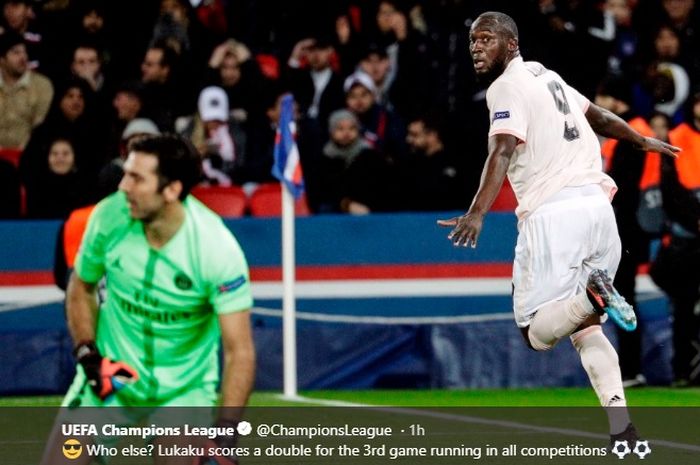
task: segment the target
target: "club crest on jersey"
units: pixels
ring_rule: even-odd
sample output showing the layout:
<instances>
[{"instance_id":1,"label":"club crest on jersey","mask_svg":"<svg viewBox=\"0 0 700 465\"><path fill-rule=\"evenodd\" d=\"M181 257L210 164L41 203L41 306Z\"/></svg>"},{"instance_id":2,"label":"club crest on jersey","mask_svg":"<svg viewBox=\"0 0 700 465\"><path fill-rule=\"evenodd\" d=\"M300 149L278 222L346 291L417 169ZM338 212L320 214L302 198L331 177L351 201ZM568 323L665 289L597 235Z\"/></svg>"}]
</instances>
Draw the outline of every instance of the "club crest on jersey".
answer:
<instances>
[{"instance_id":1,"label":"club crest on jersey","mask_svg":"<svg viewBox=\"0 0 700 465\"><path fill-rule=\"evenodd\" d=\"M175 275L174 282L176 287L182 290L188 290L192 288L193 284L192 280L183 273L180 272Z\"/></svg>"},{"instance_id":2,"label":"club crest on jersey","mask_svg":"<svg viewBox=\"0 0 700 465\"><path fill-rule=\"evenodd\" d=\"M494 113L493 120L494 121L501 119L506 119L510 118L510 112L508 111L499 111Z\"/></svg>"},{"instance_id":3,"label":"club crest on jersey","mask_svg":"<svg viewBox=\"0 0 700 465\"><path fill-rule=\"evenodd\" d=\"M243 274L237 278L233 280L229 281L218 286L218 290L220 294L231 292L236 290L246 283L246 278Z\"/></svg>"}]
</instances>

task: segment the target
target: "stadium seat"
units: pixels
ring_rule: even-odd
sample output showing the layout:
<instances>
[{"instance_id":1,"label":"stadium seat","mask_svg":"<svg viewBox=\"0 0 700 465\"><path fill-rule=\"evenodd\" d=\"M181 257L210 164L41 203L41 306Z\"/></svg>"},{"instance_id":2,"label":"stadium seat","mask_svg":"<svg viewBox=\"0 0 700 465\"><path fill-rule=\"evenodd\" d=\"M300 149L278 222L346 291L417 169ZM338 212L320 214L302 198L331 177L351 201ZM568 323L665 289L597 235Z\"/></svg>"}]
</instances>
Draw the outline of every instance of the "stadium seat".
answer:
<instances>
[{"instance_id":1,"label":"stadium seat","mask_svg":"<svg viewBox=\"0 0 700 465\"><path fill-rule=\"evenodd\" d=\"M19 166L19 161L22 153L22 149L8 148L0 148L0 158L8 161L14 165L17 169Z\"/></svg>"},{"instance_id":2,"label":"stadium seat","mask_svg":"<svg viewBox=\"0 0 700 465\"><path fill-rule=\"evenodd\" d=\"M266 183L260 185L254 192L251 197L249 206L251 215L258 217L267 217L280 216L282 211L281 198L281 185L277 183ZM295 210L296 216L307 216L311 213L308 208L305 195L302 195L295 203Z\"/></svg>"},{"instance_id":3,"label":"stadium seat","mask_svg":"<svg viewBox=\"0 0 700 465\"><path fill-rule=\"evenodd\" d=\"M195 197L212 210L218 214L225 217L242 217L245 213L247 202L247 198L244 191L240 187L234 186L227 187L217 186L196 186L191 193Z\"/></svg>"},{"instance_id":4,"label":"stadium seat","mask_svg":"<svg viewBox=\"0 0 700 465\"><path fill-rule=\"evenodd\" d=\"M280 75L280 66L279 62L275 56L270 54L261 54L256 54L255 59L261 72L266 78L274 80L279 79Z\"/></svg>"},{"instance_id":5,"label":"stadium seat","mask_svg":"<svg viewBox=\"0 0 700 465\"><path fill-rule=\"evenodd\" d=\"M510 184L508 180L506 179L490 210L493 211L499 211L503 212L510 211L510 212L514 211L517 206L517 201L514 193Z\"/></svg>"}]
</instances>

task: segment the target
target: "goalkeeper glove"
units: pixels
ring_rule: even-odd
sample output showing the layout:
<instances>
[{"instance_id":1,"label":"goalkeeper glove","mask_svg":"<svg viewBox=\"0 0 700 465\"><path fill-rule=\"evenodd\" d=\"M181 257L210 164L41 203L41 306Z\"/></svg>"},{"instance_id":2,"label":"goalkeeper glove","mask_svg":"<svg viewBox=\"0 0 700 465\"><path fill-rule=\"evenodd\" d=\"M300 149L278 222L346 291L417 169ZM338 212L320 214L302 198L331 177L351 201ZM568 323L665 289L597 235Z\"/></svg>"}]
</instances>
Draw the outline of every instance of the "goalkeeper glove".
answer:
<instances>
[{"instance_id":1,"label":"goalkeeper glove","mask_svg":"<svg viewBox=\"0 0 700 465\"><path fill-rule=\"evenodd\" d=\"M210 455L210 451L216 451L217 448L222 449L232 449L236 447L237 441L237 435L235 434L232 436L218 436L213 439L207 439L204 444L204 456L195 458L192 465L238 465L238 458L229 450L221 450L222 454L215 453ZM235 428L238 422L230 420L219 419L215 424L216 427L222 427L226 428L230 427ZM223 455L223 453L228 454L232 455Z\"/></svg>"},{"instance_id":2,"label":"goalkeeper glove","mask_svg":"<svg viewBox=\"0 0 700 465\"><path fill-rule=\"evenodd\" d=\"M90 341L82 343L75 348L74 354L78 362L83 368L89 384L94 393L103 401L108 397L128 384L135 382L138 378L138 373L130 366L124 362L114 361L106 357L102 356L94 343Z\"/></svg>"}]
</instances>

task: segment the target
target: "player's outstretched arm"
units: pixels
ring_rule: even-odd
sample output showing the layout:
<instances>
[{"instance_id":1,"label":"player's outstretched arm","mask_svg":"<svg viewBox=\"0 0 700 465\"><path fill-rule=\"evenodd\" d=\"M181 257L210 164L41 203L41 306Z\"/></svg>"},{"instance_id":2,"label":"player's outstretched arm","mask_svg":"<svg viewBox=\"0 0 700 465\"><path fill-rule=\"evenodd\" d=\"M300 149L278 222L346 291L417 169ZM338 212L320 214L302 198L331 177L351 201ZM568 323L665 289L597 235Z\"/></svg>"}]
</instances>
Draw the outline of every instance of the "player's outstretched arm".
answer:
<instances>
[{"instance_id":1,"label":"player's outstretched arm","mask_svg":"<svg viewBox=\"0 0 700 465\"><path fill-rule=\"evenodd\" d=\"M646 152L648 151L661 153L676 158L681 149L655 138L643 136L636 131L624 120L613 113L595 104L591 103L585 115L589 123L595 132L605 137L613 138L627 141L635 145L639 149Z\"/></svg>"},{"instance_id":2,"label":"player's outstretched arm","mask_svg":"<svg viewBox=\"0 0 700 465\"><path fill-rule=\"evenodd\" d=\"M497 134L489 137L489 154L483 169L479 188L467 213L461 216L445 220L438 220L438 225L453 228L448 237L455 246L476 247L478 238L483 224L483 219L496 198L501 188L507 174L508 167L518 141L517 137L507 134Z\"/></svg>"}]
</instances>

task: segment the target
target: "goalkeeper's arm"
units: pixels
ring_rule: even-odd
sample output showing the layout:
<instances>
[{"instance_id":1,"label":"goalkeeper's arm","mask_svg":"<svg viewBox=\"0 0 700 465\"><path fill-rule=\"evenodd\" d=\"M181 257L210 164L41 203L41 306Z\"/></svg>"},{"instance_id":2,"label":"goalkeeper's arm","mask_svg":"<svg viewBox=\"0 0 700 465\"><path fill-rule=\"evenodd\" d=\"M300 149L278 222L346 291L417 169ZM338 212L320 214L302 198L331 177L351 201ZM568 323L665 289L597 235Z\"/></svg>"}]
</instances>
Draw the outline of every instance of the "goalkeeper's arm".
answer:
<instances>
[{"instance_id":1,"label":"goalkeeper's arm","mask_svg":"<svg viewBox=\"0 0 700 465\"><path fill-rule=\"evenodd\" d=\"M67 287L66 306L66 312L68 321L68 325L75 347L83 341L94 341L96 336L96 324L98 307L96 290L97 288L97 283L88 283L84 281L74 272L71 276Z\"/></svg>"},{"instance_id":2,"label":"goalkeeper's arm","mask_svg":"<svg viewBox=\"0 0 700 465\"><path fill-rule=\"evenodd\" d=\"M224 357L224 361L222 385L222 404L219 410L216 425L223 427L236 427L241 418L243 410L252 390L255 374L255 352L250 321L250 312L246 311L220 315L219 320L222 338ZM204 456L195 458L194 465L238 465L237 457L231 454L219 455L210 455L206 451ZM237 444L237 435L219 436L213 440L207 442L205 450L215 449L232 450Z\"/></svg>"},{"instance_id":3,"label":"goalkeeper's arm","mask_svg":"<svg viewBox=\"0 0 700 465\"><path fill-rule=\"evenodd\" d=\"M84 370L88 383L97 396L104 400L126 384L134 382L138 379L138 375L134 369L125 363L103 357L95 344L96 324L98 307L96 292L96 284L88 283L79 278L77 273L73 273L68 284L66 306L69 327L74 343L74 355Z\"/></svg>"},{"instance_id":4,"label":"goalkeeper's arm","mask_svg":"<svg viewBox=\"0 0 700 465\"><path fill-rule=\"evenodd\" d=\"M223 372L221 389L222 393L222 407L219 413L219 420L234 422L238 421L251 393L254 383L256 358L250 319L250 311L243 311L220 315L219 322L221 330L224 358Z\"/></svg>"}]
</instances>

